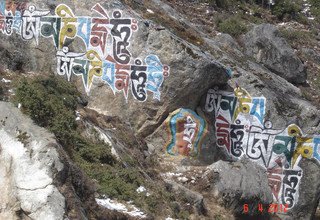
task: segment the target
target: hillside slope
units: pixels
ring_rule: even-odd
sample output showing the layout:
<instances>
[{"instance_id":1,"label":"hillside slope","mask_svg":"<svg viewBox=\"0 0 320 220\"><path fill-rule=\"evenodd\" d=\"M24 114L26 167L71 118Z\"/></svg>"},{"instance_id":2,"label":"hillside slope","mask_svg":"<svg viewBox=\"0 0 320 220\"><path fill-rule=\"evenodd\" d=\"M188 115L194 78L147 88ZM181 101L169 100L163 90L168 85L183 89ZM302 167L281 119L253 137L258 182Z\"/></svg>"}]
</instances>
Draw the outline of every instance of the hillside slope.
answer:
<instances>
[{"instance_id":1,"label":"hillside slope","mask_svg":"<svg viewBox=\"0 0 320 220\"><path fill-rule=\"evenodd\" d=\"M249 219L319 219L320 181L320 59L319 34L320 6L317 1L275 1L274 6L262 1L149 0L93 1L36 1L30 2L0 1L0 51L1 99L0 108L3 113L0 135L0 185L4 192L0 200L0 218L9 219Z\"/></svg>"}]
</instances>

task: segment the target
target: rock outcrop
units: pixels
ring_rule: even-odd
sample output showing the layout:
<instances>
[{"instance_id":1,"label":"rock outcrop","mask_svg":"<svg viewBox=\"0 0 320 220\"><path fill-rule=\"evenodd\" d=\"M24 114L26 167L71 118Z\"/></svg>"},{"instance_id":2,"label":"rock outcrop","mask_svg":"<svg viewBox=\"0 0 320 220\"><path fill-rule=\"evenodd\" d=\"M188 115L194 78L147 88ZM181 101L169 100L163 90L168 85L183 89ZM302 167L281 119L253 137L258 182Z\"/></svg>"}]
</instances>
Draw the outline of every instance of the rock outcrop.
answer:
<instances>
[{"instance_id":1,"label":"rock outcrop","mask_svg":"<svg viewBox=\"0 0 320 220\"><path fill-rule=\"evenodd\" d=\"M292 83L305 83L307 78L306 68L305 67L294 51L280 34L279 30L274 26L270 24L262 24L256 26L244 36L243 41L246 54L252 57L259 63L264 65L273 72L287 80Z\"/></svg>"},{"instance_id":2,"label":"rock outcrop","mask_svg":"<svg viewBox=\"0 0 320 220\"><path fill-rule=\"evenodd\" d=\"M0 163L1 194L0 205L1 209L0 214L0 219L17 219L19 215L33 219L55 219L53 220L63 219L66 214L66 202L64 197L60 192L54 182L56 173L61 172L63 168L63 164L55 147L57 145L52 135L48 133L45 129L35 126L32 121L21 114L18 109L13 107L12 104L1 102L0 107L3 112L1 119L0 144L1 144Z\"/></svg>"},{"instance_id":3,"label":"rock outcrop","mask_svg":"<svg viewBox=\"0 0 320 220\"><path fill-rule=\"evenodd\" d=\"M291 215L286 215L280 214L281 219L288 220L293 218L298 220L309 219L314 219L318 218L314 216L320 200L320 185L319 181L320 175L319 168L320 170L320 165L316 160L311 160L303 159L300 164L301 169L302 168L305 175L301 182L299 190L299 198L298 202L295 207L290 214Z\"/></svg>"},{"instance_id":4,"label":"rock outcrop","mask_svg":"<svg viewBox=\"0 0 320 220\"><path fill-rule=\"evenodd\" d=\"M270 189L268 186L266 174L264 169L248 160L244 160L232 163L220 161L208 166L207 170L203 175L200 185L205 186L207 190L211 190L213 196L219 199L217 200L228 208L232 209L237 216L257 216L262 214L258 212L259 204L266 207L273 202L272 194ZM263 212L263 215L268 215L268 212ZM245 210L244 206L248 206L248 210Z\"/></svg>"},{"instance_id":5,"label":"rock outcrop","mask_svg":"<svg viewBox=\"0 0 320 220\"><path fill-rule=\"evenodd\" d=\"M0 109L4 112L0 118L1 123L0 138L0 186L1 190L0 205L0 219L46 219L50 220L75 219L100 218L119 219L133 219L124 214L108 210L96 204L94 194L96 190L94 183L88 179L78 167L73 164L60 145L56 141L53 135L43 128L37 126L26 116L21 113L19 109L6 102L0 102Z\"/></svg>"}]
</instances>

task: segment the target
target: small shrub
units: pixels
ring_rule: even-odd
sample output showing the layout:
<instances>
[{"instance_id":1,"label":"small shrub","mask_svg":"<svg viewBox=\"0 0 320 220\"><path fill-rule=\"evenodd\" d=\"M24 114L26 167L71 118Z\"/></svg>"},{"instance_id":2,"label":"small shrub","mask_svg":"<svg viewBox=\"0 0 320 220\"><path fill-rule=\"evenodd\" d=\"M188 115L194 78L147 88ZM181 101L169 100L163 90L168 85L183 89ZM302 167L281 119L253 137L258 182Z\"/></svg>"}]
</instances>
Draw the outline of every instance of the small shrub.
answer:
<instances>
[{"instance_id":1,"label":"small shrub","mask_svg":"<svg viewBox=\"0 0 320 220\"><path fill-rule=\"evenodd\" d=\"M311 7L311 13L316 19L315 20L316 22L320 22L320 6L318 7Z\"/></svg>"},{"instance_id":2,"label":"small shrub","mask_svg":"<svg viewBox=\"0 0 320 220\"><path fill-rule=\"evenodd\" d=\"M312 32L299 30L291 29L280 29L281 36L285 38L290 44L291 46L296 47L297 44L302 45L306 45L311 44L316 41L315 38L314 34Z\"/></svg>"},{"instance_id":3,"label":"small shrub","mask_svg":"<svg viewBox=\"0 0 320 220\"><path fill-rule=\"evenodd\" d=\"M254 0L205 0L204 2L208 3L211 6L226 10L227 10L238 7L240 5L244 3L247 3L253 5L255 4Z\"/></svg>"},{"instance_id":4,"label":"small shrub","mask_svg":"<svg viewBox=\"0 0 320 220\"><path fill-rule=\"evenodd\" d=\"M289 0L278 0L272 9L272 13L276 16L279 18L277 19L283 20L286 18L297 20L299 20L299 12L301 12L302 8L302 4Z\"/></svg>"},{"instance_id":5,"label":"small shrub","mask_svg":"<svg viewBox=\"0 0 320 220\"><path fill-rule=\"evenodd\" d=\"M26 133L28 132L23 132L20 130L18 130L18 134L16 138L17 138L19 142L24 143L22 144L26 145L30 142L29 141L30 136Z\"/></svg>"},{"instance_id":6,"label":"small shrub","mask_svg":"<svg viewBox=\"0 0 320 220\"><path fill-rule=\"evenodd\" d=\"M316 8L320 8L320 0L309 0L309 1L312 6L312 7Z\"/></svg>"},{"instance_id":7,"label":"small shrub","mask_svg":"<svg viewBox=\"0 0 320 220\"><path fill-rule=\"evenodd\" d=\"M81 157L81 155L77 154L76 162L89 176L99 182L99 188L98 190L100 194L104 194L111 198L117 198L123 200L133 200L133 201L137 200L137 194L136 190L140 185L145 185L143 177L136 169L132 168L125 168L118 164L113 166L108 165L94 162L94 163L90 162Z\"/></svg>"},{"instance_id":8,"label":"small shrub","mask_svg":"<svg viewBox=\"0 0 320 220\"><path fill-rule=\"evenodd\" d=\"M71 123L67 125L65 122L65 127L75 128L75 120L71 121L71 117L75 118L74 113L77 104L76 99L78 93L75 87L71 84L62 79L54 77L39 77L33 80L28 80L24 78L18 82L16 92L15 101L21 103L25 112L39 125L45 127L58 126L57 120L63 121L65 120Z\"/></svg>"},{"instance_id":9,"label":"small shrub","mask_svg":"<svg viewBox=\"0 0 320 220\"><path fill-rule=\"evenodd\" d=\"M237 37L246 32L247 32L247 27L244 22L240 19L239 20L239 16L235 16L224 20L219 20L217 26L218 30L221 32L229 34L234 37Z\"/></svg>"},{"instance_id":10,"label":"small shrub","mask_svg":"<svg viewBox=\"0 0 320 220\"><path fill-rule=\"evenodd\" d=\"M214 1L214 3L218 8L227 9L232 5L230 4L232 4L230 0L214 0L216 1L211 0L212 4L211 2L212 5Z\"/></svg>"}]
</instances>

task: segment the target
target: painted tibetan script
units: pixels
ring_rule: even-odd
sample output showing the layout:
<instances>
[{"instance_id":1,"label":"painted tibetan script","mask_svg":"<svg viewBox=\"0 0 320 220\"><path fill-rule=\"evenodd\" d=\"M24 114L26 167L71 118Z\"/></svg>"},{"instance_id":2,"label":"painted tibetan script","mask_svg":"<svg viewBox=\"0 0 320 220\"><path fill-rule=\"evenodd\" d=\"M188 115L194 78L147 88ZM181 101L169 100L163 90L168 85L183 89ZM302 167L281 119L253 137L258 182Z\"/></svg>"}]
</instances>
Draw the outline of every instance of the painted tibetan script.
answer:
<instances>
[{"instance_id":1,"label":"painted tibetan script","mask_svg":"<svg viewBox=\"0 0 320 220\"><path fill-rule=\"evenodd\" d=\"M22 40L33 41L38 45L40 38L51 40L56 49L56 71L58 75L65 76L69 82L74 75L81 77L86 92L89 93L93 82L95 78L99 78L104 81L114 94L121 92L127 101L130 95L136 100L143 102L147 100L150 93L153 99L160 100L161 94L160 90L165 78L169 76L170 70L168 66L162 64L158 56L150 54L143 59L139 58L132 58L130 50L130 43L133 33L138 31L138 24L136 19L123 17L122 11L116 10L110 14L98 3L93 6L91 10L95 16L76 16L70 7L64 4L59 4L55 9L52 16L49 10L44 9L39 9L35 6L26 2L6 1L0 2L0 32L8 36L12 35L14 32L21 36ZM86 51L70 51L69 45L76 39L80 39L85 47Z\"/></svg>"},{"instance_id":2,"label":"painted tibetan script","mask_svg":"<svg viewBox=\"0 0 320 220\"><path fill-rule=\"evenodd\" d=\"M320 137L314 136L305 136L301 130L297 125L292 124L283 129L275 129L270 121L265 120L266 99L263 97L253 97L243 88L238 87L232 92L210 89L207 94L205 108L206 112L213 112L215 117L215 133L218 146L225 149L232 158L238 159L245 157L257 163L266 169L269 183L275 201L285 205L290 209L296 204L299 198L299 187L303 173L299 165L301 158L313 158L320 163Z\"/></svg>"},{"instance_id":3,"label":"painted tibetan script","mask_svg":"<svg viewBox=\"0 0 320 220\"><path fill-rule=\"evenodd\" d=\"M205 120L192 111L187 109L178 109L171 113L164 123L168 130L169 135L169 139L168 143L165 147L168 154L172 155L193 156L197 156L200 150L202 141L207 132L207 126Z\"/></svg>"}]
</instances>

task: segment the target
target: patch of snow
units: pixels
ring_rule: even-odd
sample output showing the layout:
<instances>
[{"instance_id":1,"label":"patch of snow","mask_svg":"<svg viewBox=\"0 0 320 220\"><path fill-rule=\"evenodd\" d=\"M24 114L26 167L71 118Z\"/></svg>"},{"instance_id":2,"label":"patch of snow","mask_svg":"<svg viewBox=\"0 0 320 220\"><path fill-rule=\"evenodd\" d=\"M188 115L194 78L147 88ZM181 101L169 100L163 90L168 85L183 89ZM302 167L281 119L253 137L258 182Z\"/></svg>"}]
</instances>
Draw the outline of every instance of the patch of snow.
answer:
<instances>
[{"instance_id":1,"label":"patch of snow","mask_svg":"<svg viewBox=\"0 0 320 220\"><path fill-rule=\"evenodd\" d=\"M139 189L138 187L136 191L139 193L141 193L146 191L146 188L144 186L140 186Z\"/></svg>"},{"instance_id":2,"label":"patch of snow","mask_svg":"<svg viewBox=\"0 0 320 220\"><path fill-rule=\"evenodd\" d=\"M112 210L116 210L122 212L127 211L127 210L126 206L120 203L118 203L108 198L106 199L96 199L97 204L98 204L108 209Z\"/></svg>"},{"instance_id":3,"label":"patch of snow","mask_svg":"<svg viewBox=\"0 0 320 220\"><path fill-rule=\"evenodd\" d=\"M12 178L13 185L11 187L15 190L12 191L17 198L22 209L27 211L32 219L54 219L55 216L58 219L62 218L65 202L64 198L52 183L53 179L49 175L51 167L53 162L47 162L47 159L44 160L39 156L40 152L45 151L43 148L43 143L34 141L30 142L28 148L33 150L34 154L31 159L29 150L19 141L13 136L2 129L0 132L0 143L2 150L0 157L0 179ZM54 199L54 203L49 199L50 197ZM53 213L52 209L58 212L57 213ZM2 184L0 189L3 189ZM49 158L53 161L55 159Z\"/></svg>"},{"instance_id":4,"label":"patch of snow","mask_svg":"<svg viewBox=\"0 0 320 220\"><path fill-rule=\"evenodd\" d=\"M155 13L150 9L147 9L147 12L153 14Z\"/></svg>"},{"instance_id":5,"label":"patch of snow","mask_svg":"<svg viewBox=\"0 0 320 220\"><path fill-rule=\"evenodd\" d=\"M81 117L79 116L81 116L79 111L77 111L75 112L77 117L76 118L75 120L77 121L81 120Z\"/></svg>"},{"instance_id":6,"label":"patch of snow","mask_svg":"<svg viewBox=\"0 0 320 220\"><path fill-rule=\"evenodd\" d=\"M11 83L11 80L8 80L4 78L3 77L1 81L5 83Z\"/></svg>"},{"instance_id":7,"label":"patch of snow","mask_svg":"<svg viewBox=\"0 0 320 220\"><path fill-rule=\"evenodd\" d=\"M184 183L188 181L188 178L184 177L178 177L178 181L180 181Z\"/></svg>"},{"instance_id":8,"label":"patch of snow","mask_svg":"<svg viewBox=\"0 0 320 220\"><path fill-rule=\"evenodd\" d=\"M140 186L139 189L138 187L136 191L139 193L146 192L146 195L147 197L151 195L151 194L147 192L146 188L144 186Z\"/></svg>"},{"instance_id":9,"label":"patch of snow","mask_svg":"<svg viewBox=\"0 0 320 220\"><path fill-rule=\"evenodd\" d=\"M95 126L94 125L94 129L99 133L99 138L111 146L111 153L117 158L115 159L121 160L121 159L114 147L111 140L111 137L101 129ZM115 130L115 128L112 129Z\"/></svg>"},{"instance_id":10,"label":"patch of snow","mask_svg":"<svg viewBox=\"0 0 320 220\"><path fill-rule=\"evenodd\" d=\"M115 210L120 212L125 213L131 216L136 217L145 218L147 217L146 214L145 214L136 207L132 205L127 205L129 206L127 209L127 206L123 204L110 199L111 198L108 198L104 199L96 199L97 204L98 204L106 208L111 210ZM129 207L129 211L128 209Z\"/></svg>"},{"instance_id":11,"label":"patch of snow","mask_svg":"<svg viewBox=\"0 0 320 220\"><path fill-rule=\"evenodd\" d=\"M171 177L175 176L178 177L182 175L182 173L176 173L168 172L162 175L165 175L163 176Z\"/></svg>"}]
</instances>

